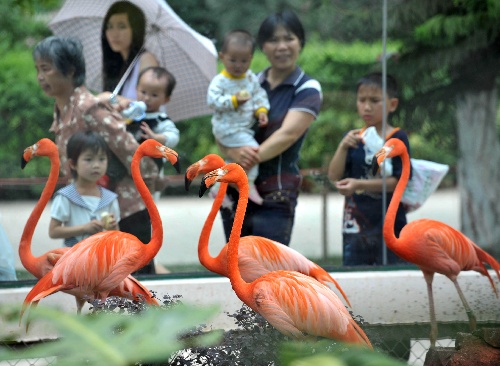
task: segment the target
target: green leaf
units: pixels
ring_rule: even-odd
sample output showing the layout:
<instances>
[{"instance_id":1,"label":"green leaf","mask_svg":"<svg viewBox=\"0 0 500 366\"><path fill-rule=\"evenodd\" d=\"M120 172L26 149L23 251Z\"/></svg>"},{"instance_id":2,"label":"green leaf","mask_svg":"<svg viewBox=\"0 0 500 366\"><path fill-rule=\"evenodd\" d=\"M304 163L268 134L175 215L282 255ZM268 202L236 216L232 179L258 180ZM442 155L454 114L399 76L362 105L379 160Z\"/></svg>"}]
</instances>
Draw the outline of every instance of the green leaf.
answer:
<instances>
[{"instance_id":1,"label":"green leaf","mask_svg":"<svg viewBox=\"0 0 500 366\"><path fill-rule=\"evenodd\" d=\"M179 304L166 310L161 308L150 308L138 314L128 315L113 313L100 313L92 315L82 316L65 313L53 308L43 307L37 307L30 312L31 321L47 321L54 326L60 338L53 342L46 342L28 349L22 352L5 350L0 350L0 360L47 357L56 356L58 365L129 365L139 362L146 362L165 361L174 353L179 350L185 348L183 343L179 338L183 333L205 322L218 311L218 307L209 307L203 308ZM221 333L211 332L200 337L194 337L196 345L212 345L219 341ZM12 319L12 310L5 310L1 313L5 319Z\"/></svg>"}]
</instances>

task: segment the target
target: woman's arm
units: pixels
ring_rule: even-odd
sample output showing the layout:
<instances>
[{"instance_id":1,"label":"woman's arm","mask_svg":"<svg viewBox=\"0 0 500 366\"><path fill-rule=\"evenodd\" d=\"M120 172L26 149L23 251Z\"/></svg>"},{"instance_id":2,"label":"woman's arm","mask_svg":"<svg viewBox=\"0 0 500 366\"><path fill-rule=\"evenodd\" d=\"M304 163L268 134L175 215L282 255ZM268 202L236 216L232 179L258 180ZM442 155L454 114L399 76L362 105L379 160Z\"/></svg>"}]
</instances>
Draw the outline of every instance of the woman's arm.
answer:
<instances>
[{"instance_id":1,"label":"woman's arm","mask_svg":"<svg viewBox=\"0 0 500 366\"><path fill-rule=\"evenodd\" d=\"M267 161L277 156L286 150L296 142L307 130L315 119L313 115L306 112L294 110L290 110L286 115L281 127L265 140L260 146L258 150L258 156L259 162Z\"/></svg>"},{"instance_id":2,"label":"woman's arm","mask_svg":"<svg viewBox=\"0 0 500 366\"><path fill-rule=\"evenodd\" d=\"M118 114L112 113L102 105L96 104L86 111L87 116L85 117L92 128L101 134L108 144L109 148L113 153L122 163L130 173L132 158L139 145L132 135L126 131L125 124ZM144 157L141 161L141 175L145 180L156 177L158 173L158 168L152 159Z\"/></svg>"},{"instance_id":3,"label":"woman's arm","mask_svg":"<svg viewBox=\"0 0 500 366\"><path fill-rule=\"evenodd\" d=\"M139 70L141 71L148 67L159 66L159 64L157 60L153 54L149 52L146 52L141 55L140 63L140 67Z\"/></svg>"},{"instance_id":4,"label":"woman's arm","mask_svg":"<svg viewBox=\"0 0 500 366\"><path fill-rule=\"evenodd\" d=\"M242 166L243 168L248 169L261 162L269 160L277 156L286 150L296 142L306 131L310 126L314 120L314 116L306 112L294 110L290 110L286 115L281 127L268 137L258 148L249 146L230 148L224 147L218 144L223 154Z\"/></svg>"}]
</instances>

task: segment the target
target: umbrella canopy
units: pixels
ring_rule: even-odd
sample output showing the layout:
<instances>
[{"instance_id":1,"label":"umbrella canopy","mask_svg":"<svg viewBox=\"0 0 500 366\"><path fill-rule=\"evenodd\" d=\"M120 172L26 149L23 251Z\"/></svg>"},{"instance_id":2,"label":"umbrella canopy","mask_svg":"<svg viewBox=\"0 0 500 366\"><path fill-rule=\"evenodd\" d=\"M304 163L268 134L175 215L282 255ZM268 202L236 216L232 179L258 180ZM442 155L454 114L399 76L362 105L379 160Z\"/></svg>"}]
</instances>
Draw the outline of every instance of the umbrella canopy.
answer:
<instances>
[{"instance_id":1,"label":"umbrella canopy","mask_svg":"<svg viewBox=\"0 0 500 366\"><path fill-rule=\"evenodd\" d=\"M217 71L217 54L214 44L207 38L201 35L188 26L167 4L164 0L129 0L144 11L146 19L146 32L145 49L155 55L160 65L166 68L176 77L177 83L167 107L169 116L172 120L177 121L211 113L206 101L206 95L209 83ZM101 31L103 20L109 8L116 0L66 0L59 12L49 23L49 27L55 35L76 37L83 43L86 66L86 87L95 92L102 92L102 64Z\"/></svg>"}]
</instances>

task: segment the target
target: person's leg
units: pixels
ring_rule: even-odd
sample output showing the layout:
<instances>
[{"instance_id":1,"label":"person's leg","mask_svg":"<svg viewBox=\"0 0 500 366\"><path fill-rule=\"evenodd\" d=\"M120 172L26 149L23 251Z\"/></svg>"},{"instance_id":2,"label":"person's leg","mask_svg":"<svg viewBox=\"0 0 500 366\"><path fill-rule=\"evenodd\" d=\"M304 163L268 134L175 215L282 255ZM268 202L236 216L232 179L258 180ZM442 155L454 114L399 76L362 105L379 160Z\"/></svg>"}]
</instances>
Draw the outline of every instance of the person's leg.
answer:
<instances>
[{"instance_id":1,"label":"person's leg","mask_svg":"<svg viewBox=\"0 0 500 366\"><path fill-rule=\"evenodd\" d=\"M249 186L249 200L250 200L255 203L260 205L263 203L263 199L259 193L255 184L255 180L256 180L259 172L258 167L258 165L255 165L247 171L247 174Z\"/></svg>"},{"instance_id":2,"label":"person's leg","mask_svg":"<svg viewBox=\"0 0 500 366\"><path fill-rule=\"evenodd\" d=\"M229 207L221 207L220 211L224 231L226 239L226 242L228 242L232 227L237 203L239 196L238 190L233 187L227 186L226 196L228 196L232 202L232 205ZM243 231L241 236L244 236Z\"/></svg>"},{"instance_id":3,"label":"person's leg","mask_svg":"<svg viewBox=\"0 0 500 366\"><path fill-rule=\"evenodd\" d=\"M120 220L119 225L120 231L126 232L136 236L139 240L145 244L149 243L151 239L151 223L148 211L144 209L133 214L127 217ZM135 272L131 275L144 274L156 274L154 260L153 258L148 264Z\"/></svg>"},{"instance_id":4,"label":"person's leg","mask_svg":"<svg viewBox=\"0 0 500 366\"><path fill-rule=\"evenodd\" d=\"M250 201L248 205L248 210L249 214L245 218L245 231L257 236L261 236L281 243L285 245L289 245L293 228L295 215L295 210L297 203L298 192L288 191L278 191L265 195L263 205L257 205Z\"/></svg>"},{"instance_id":5,"label":"person's leg","mask_svg":"<svg viewBox=\"0 0 500 366\"><path fill-rule=\"evenodd\" d=\"M265 237L279 242L286 245L290 243L295 214L295 210L297 203L298 192L278 191L265 196L263 205L258 205L249 200L241 233L241 236L255 235ZM227 192L233 202L233 209L221 208L220 212L226 239L228 242L233 223L235 210L239 196L237 190L229 186Z\"/></svg>"},{"instance_id":6,"label":"person's leg","mask_svg":"<svg viewBox=\"0 0 500 366\"><path fill-rule=\"evenodd\" d=\"M377 264L377 257L379 250L381 237L375 236L364 233L347 234L343 233L343 265L346 266L371 265Z\"/></svg>"}]
</instances>

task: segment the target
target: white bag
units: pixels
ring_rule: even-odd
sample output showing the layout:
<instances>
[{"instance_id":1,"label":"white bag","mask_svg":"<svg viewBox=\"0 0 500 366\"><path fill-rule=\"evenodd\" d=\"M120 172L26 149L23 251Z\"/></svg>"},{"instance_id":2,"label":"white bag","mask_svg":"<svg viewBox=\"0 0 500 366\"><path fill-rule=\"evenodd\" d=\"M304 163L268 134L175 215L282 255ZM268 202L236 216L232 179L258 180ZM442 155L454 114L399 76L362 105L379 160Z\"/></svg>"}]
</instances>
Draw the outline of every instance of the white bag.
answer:
<instances>
[{"instance_id":1,"label":"white bag","mask_svg":"<svg viewBox=\"0 0 500 366\"><path fill-rule=\"evenodd\" d=\"M404 205L407 212L411 212L422 206L423 204L438 187L444 177L447 173L449 169L448 165L420 159L415 159L411 158L412 172L412 177L405 190L401 201Z\"/></svg>"},{"instance_id":2,"label":"white bag","mask_svg":"<svg viewBox=\"0 0 500 366\"><path fill-rule=\"evenodd\" d=\"M448 165L420 159L415 159L411 158L410 160L412 167L412 177L409 181L406 188L401 201L405 207L406 212L411 212L422 206L423 204L438 187L444 177L447 173L449 169ZM365 154L371 153L375 149L377 151L382 148L384 141L377 133L375 127L371 126L364 130L362 135L365 146ZM384 159L384 169L381 173L388 176L392 175L392 163L391 159Z\"/></svg>"}]
</instances>

